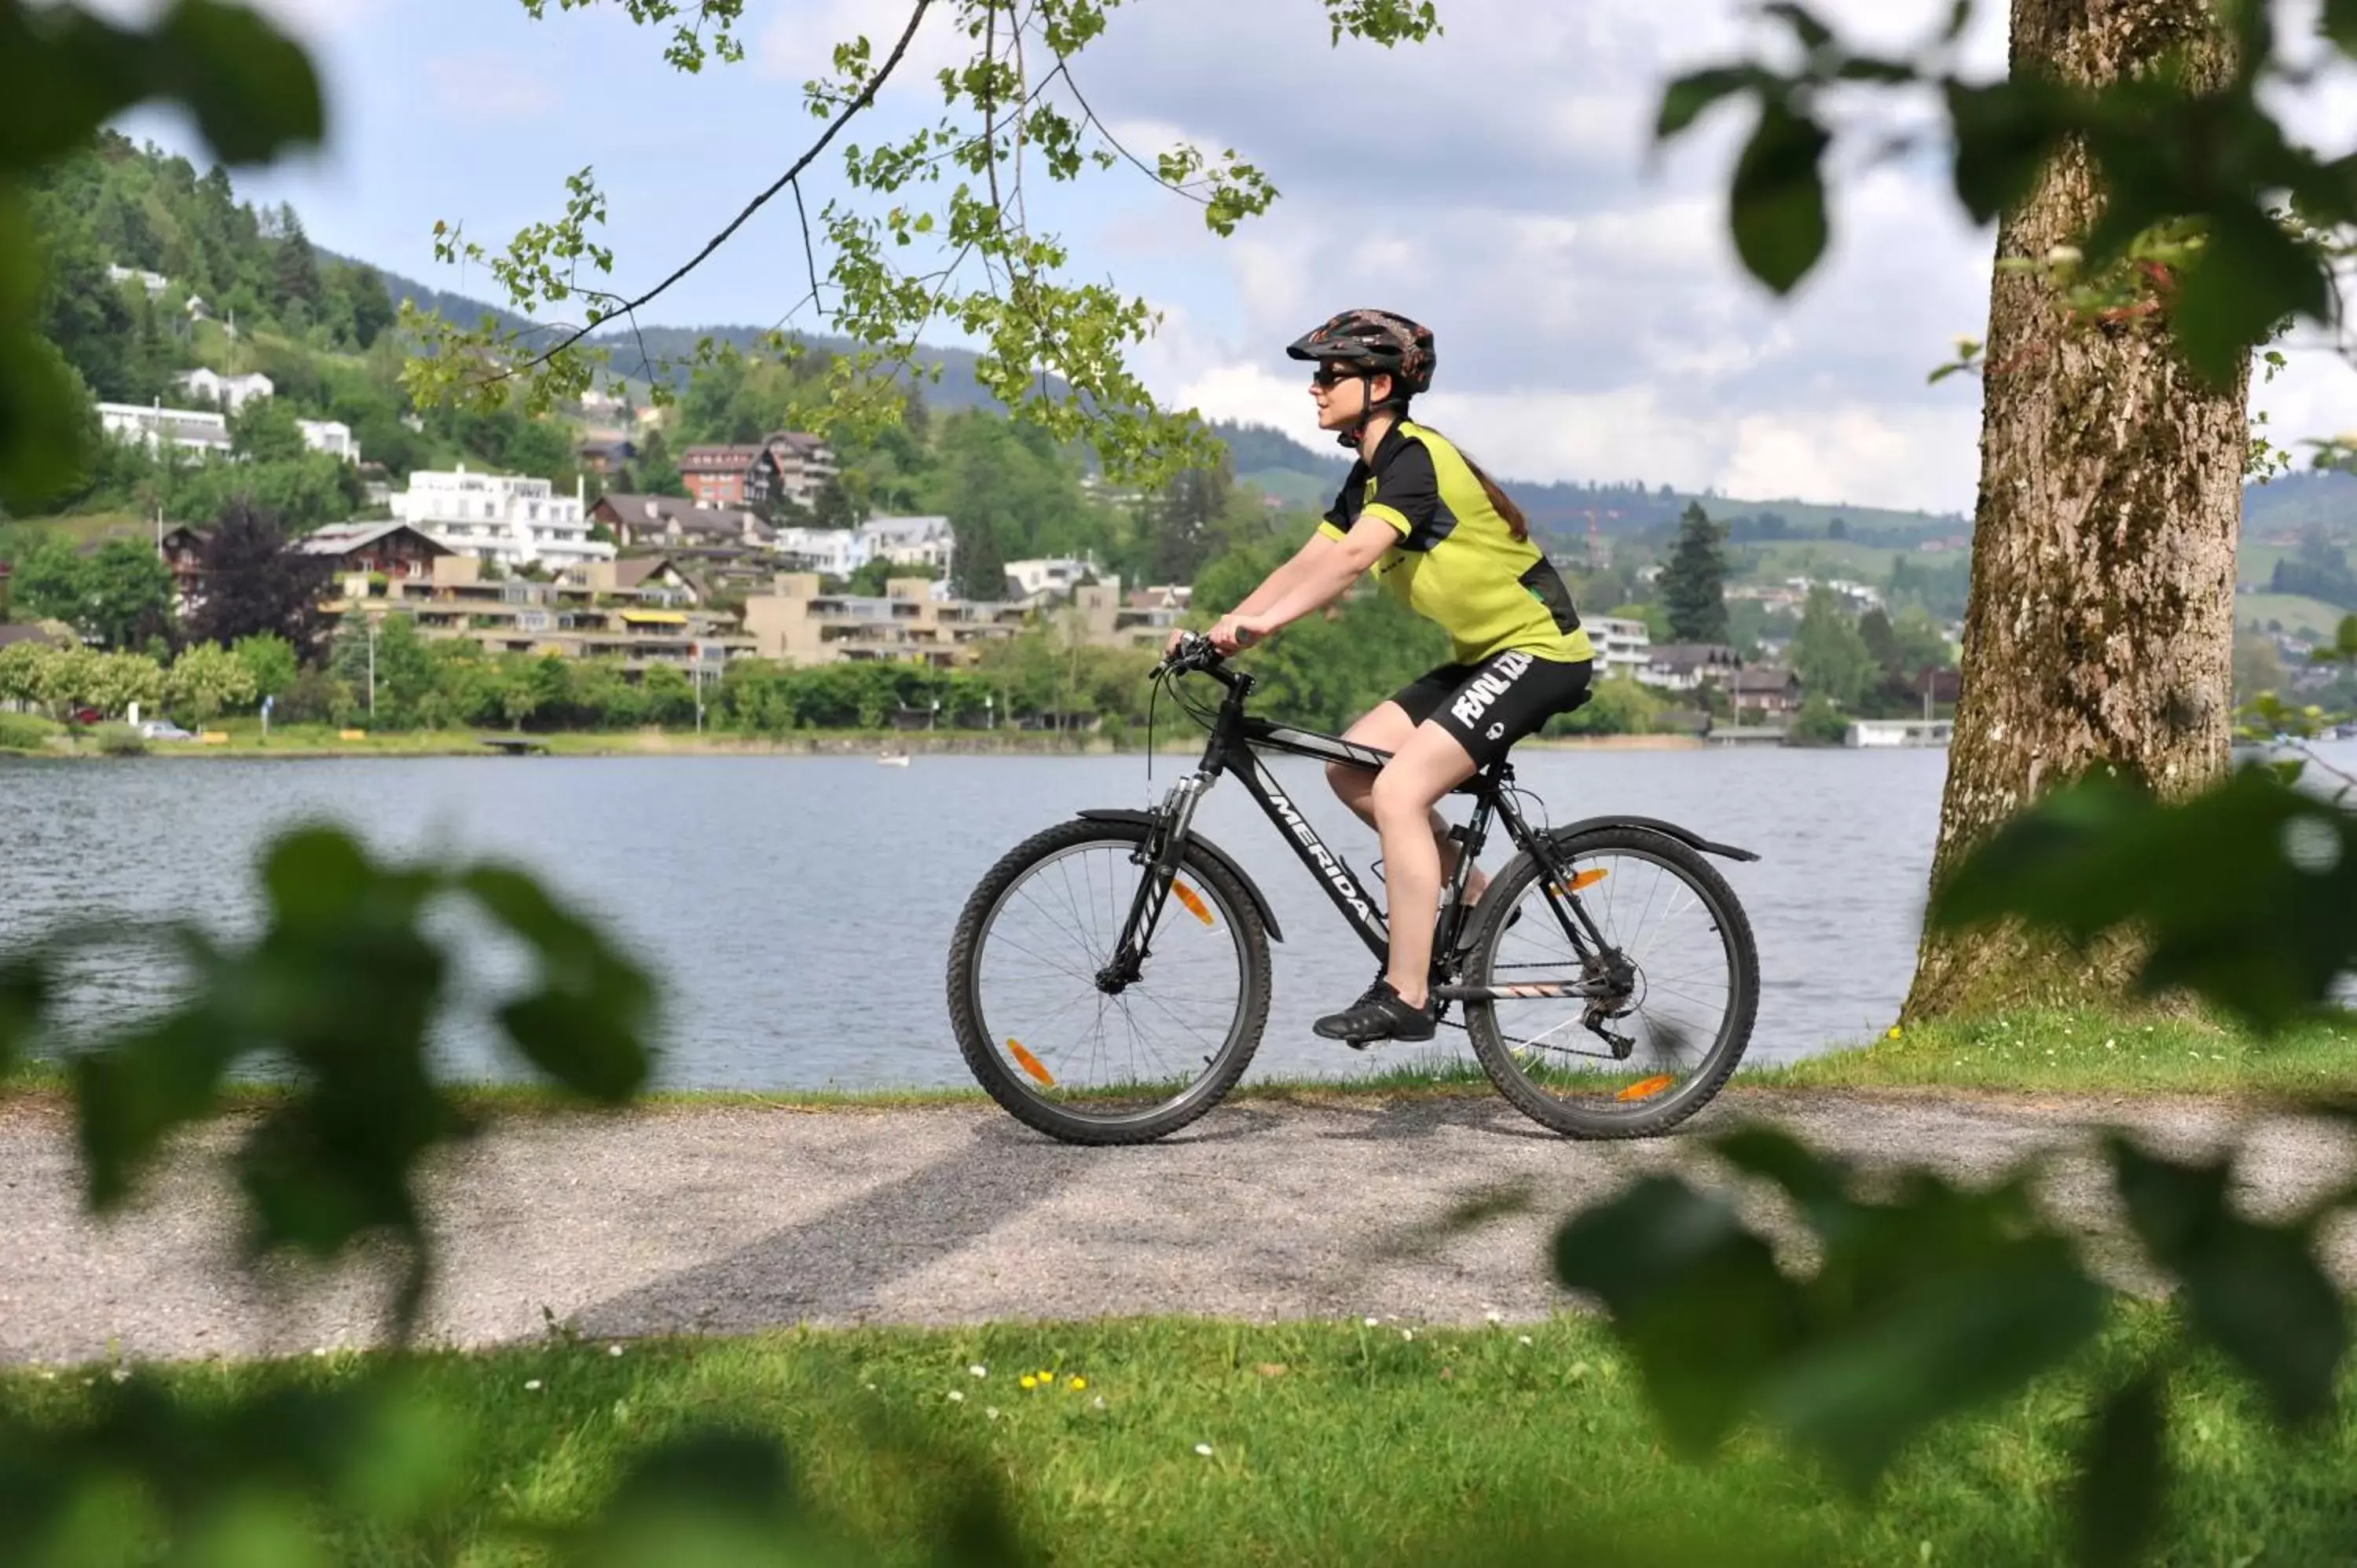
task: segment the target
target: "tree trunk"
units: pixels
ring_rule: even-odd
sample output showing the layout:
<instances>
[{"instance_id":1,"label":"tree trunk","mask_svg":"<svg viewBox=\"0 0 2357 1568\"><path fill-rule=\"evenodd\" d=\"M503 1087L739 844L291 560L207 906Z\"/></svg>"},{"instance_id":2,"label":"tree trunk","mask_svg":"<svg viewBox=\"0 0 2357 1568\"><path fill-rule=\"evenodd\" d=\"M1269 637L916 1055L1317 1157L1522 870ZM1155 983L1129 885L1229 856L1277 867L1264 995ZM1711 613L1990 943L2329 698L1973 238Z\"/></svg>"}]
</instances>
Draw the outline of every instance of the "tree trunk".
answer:
<instances>
[{"instance_id":1,"label":"tree trunk","mask_svg":"<svg viewBox=\"0 0 2357 1568\"><path fill-rule=\"evenodd\" d=\"M2185 797L2214 780L2229 763L2234 564L2246 438L2247 367L2226 387L2205 385L2179 360L2163 313L2119 323L2072 324L2051 285L2034 274L1998 271L1994 280L1986 356L1984 433L1962 684L1932 877L1935 886L2005 820L2049 789L2100 764L2142 779L2164 797ZM2144 70L2172 48L2189 46L2198 72L2224 81L2231 57L2203 0L2012 0L2010 64L2097 87ZM2061 1000L2103 1000L2124 993L2135 950L2117 942L2090 959L2004 926L1960 933L1925 931L1906 1019ZM2052 158L2034 190L1999 223L1997 257L2035 259L2078 239L2099 211L2102 199L2084 152L2072 145Z\"/></svg>"}]
</instances>

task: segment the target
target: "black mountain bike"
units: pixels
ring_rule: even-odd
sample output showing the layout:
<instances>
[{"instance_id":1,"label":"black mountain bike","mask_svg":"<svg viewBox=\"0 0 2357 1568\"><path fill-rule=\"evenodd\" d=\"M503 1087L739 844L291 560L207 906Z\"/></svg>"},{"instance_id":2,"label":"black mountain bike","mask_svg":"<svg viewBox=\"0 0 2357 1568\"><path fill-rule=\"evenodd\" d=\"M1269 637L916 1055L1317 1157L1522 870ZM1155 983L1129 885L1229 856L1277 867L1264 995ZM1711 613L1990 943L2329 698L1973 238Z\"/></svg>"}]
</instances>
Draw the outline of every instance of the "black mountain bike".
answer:
<instances>
[{"instance_id":1,"label":"black mountain bike","mask_svg":"<svg viewBox=\"0 0 2357 1568\"><path fill-rule=\"evenodd\" d=\"M1263 893L1235 859L1190 828L1200 797L1224 773L1235 774L1379 961L1388 954L1387 927L1372 898L1272 779L1257 754L1271 751L1376 769L1391 754L1248 715L1252 676L1226 667L1206 639L1191 637L1154 670L1153 679L1211 731L1200 768L1173 786L1157 811L1090 810L1017 845L986 874L963 908L948 956L948 1006L962 1051L978 1081L1013 1116L1056 1139L1084 1144L1141 1144L1184 1127L1214 1106L1243 1074L1264 1031L1272 985L1268 940L1283 939ZM1512 1104L1555 1132L1597 1139L1663 1132L1707 1103L1739 1063L1754 1020L1759 982L1753 934L1732 890L1705 857L1759 858L1655 819L1611 816L1535 832L1518 809L1511 763L1501 757L1458 788L1474 800L1469 822L1450 831L1464 848L1437 920L1432 987L1441 1015L1458 1004L1481 1067ZM1463 900L1468 873L1495 821L1519 851L1471 907ZM1227 687L1217 711L1190 704L1177 680L1196 671Z\"/></svg>"}]
</instances>

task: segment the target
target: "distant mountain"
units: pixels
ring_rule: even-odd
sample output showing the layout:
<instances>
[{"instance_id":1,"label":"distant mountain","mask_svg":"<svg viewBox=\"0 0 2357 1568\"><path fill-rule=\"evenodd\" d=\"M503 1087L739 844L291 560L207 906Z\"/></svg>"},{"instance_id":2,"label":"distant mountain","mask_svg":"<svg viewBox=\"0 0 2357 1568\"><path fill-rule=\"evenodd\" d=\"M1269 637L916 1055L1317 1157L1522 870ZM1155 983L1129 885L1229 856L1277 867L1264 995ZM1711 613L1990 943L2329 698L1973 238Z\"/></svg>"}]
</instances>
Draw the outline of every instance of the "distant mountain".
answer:
<instances>
[{"instance_id":1,"label":"distant mountain","mask_svg":"<svg viewBox=\"0 0 2357 1568\"><path fill-rule=\"evenodd\" d=\"M2307 470L2285 475L2264 484L2246 485L2244 496L2244 529L2245 535L2298 533L2310 527L2321 527L2328 534L2357 538L2357 476L2344 472Z\"/></svg>"},{"instance_id":2,"label":"distant mountain","mask_svg":"<svg viewBox=\"0 0 2357 1568\"><path fill-rule=\"evenodd\" d=\"M585 340L586 346L611 350L610 371L634 381L665 380L675 389L684 389L688 377L684 365L704 338L749 352L767 338L769 329L741 325L690 328L612 328L599 331ZM939 413L1002 406L980 386L974 371L978 357L967 349L920 347L920 359L942 368L941 379L921 388L925 405ZM847 338L828 335L799 335L812 349L845 353L856 346Z\"/></svg>"},{"instance_id":3,"label":"distant mountain","mask_svg":"<svg viewBox=\"0 0 2357 1568\"><path fill-rule=\"evenodd\" d=\"M457 293L436 289L407 277L374 267L386 285L388 295L396 306L405 299L414 301L422 309L437 312L457 326L470 328L478 325L487 312L502 329L515 329L533 337L544 330L529 319L511 311ZM321 250L321 257L358 267L371 264Z\"/></svg>"}]
</instances>

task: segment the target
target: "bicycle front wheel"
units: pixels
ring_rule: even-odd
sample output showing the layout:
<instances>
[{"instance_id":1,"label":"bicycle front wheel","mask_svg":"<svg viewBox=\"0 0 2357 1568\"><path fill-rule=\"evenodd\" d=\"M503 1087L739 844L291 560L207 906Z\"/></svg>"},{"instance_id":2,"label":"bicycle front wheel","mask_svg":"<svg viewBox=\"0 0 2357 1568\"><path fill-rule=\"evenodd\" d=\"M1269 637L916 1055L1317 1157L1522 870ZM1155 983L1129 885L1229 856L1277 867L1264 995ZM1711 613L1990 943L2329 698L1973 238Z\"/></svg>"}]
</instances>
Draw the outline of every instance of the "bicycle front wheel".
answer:
<instances>
[{"instance_id":1,"label":"bicycle front wheel","mask_svg":"<svg viewBox=\"0 0 2357 1568\"><path fill-rule=\"evenodd\" d=\"M952 940L948 969L948 1006L961 1050L978 1081L1004 1109L1034 1129L1074 1144L1115 1144L1152 1141L1187 1125L1216 1104L1244 1072L1265 1026L1271 990L1266 933L1253 898L1212 857L1189 845L1157 927L1142 940L1148 953L1137 981L1102 984L1146 867L1135 860L1148 831L1144 824L1082 819L1045 831L1013 850L987 873L967 902Z\"/></svg>"},{"instance_id":2,"label":"bicycle front wheel","mask_svg":"<svg viewBox=\"0 0 2357 1568\"><path fill-rule=\"evenodd\" d=\"M1752 932L1731 887L1700 854L1670 835L1638 828L1606 828L1584 834L1555 850L1565 875L1558 894L1577 900L1604 939L1602 951L1581 955L1544 894L1543 868L1526 853L1511 861L1482 897L1465 980L1501 993L1495 1000L1467 1004L1464 1019L1478 1058L1501 1092L1533 1119L1562 1133L1590 1138L1624 1138L1663 1132L1703 1107L1734 1071L1749 1041L1758 1003L1758 966ZM1579 990L1580 995L1512 996L1514 987Z\"/></svg>"}]
</instances>

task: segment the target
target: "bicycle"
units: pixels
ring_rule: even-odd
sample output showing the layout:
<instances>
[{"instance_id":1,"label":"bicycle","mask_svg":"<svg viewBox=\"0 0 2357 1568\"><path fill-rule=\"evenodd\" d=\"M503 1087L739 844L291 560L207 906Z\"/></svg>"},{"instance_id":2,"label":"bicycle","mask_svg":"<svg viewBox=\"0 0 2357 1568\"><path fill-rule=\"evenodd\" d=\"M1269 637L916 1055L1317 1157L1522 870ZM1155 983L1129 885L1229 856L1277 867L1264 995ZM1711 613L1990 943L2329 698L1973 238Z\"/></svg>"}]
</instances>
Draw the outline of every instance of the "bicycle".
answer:
<instances>
[{"instance_id":1,"label":"bicycle","mask_svg":"<svg viewBox=\"0 0 2357 1568\"><path fill-rule=\"evenodd\" d=\"M1263 766L1263 752L1379 768L1391 754L1247 714L1253 676L1228 667L1205 638L1189 637L1148 677L1211 732L1200 767L1171 788L1156 810L1088 810L1019 843L984 876L965 904L950 947L947 1001L962 1054L984 1089L1027 1126L1070 1144L1148 1143L1188 1125L1220 1102L1246 1069L1265 1025L1271 989L1269 941L1284 940L1265 897L1239 862L1190 826L1203 794L1224 774L1234 774L1379 961L1389 952L1385 918L1347 865L1325 844ZM1663 1133L1708 1103L1740 1061L1756 1012L1759 983L1753 934L1735 894L1705 855L1750 862L1760 857L1654 818L1613 816L1534 831L1519 808L1510 757L1501 757L1458 789L1474 801L1469 822L1450 831L1462 848L1435 927L1433 994L1441 1016L1458 1004L1481 1068L1507 1100L1540 1123L1565 1135L1616 1139ZM1518 851L1471 906L1464 888L1494 821ZM1211 676L1228 690L1214 714L1188 703L1178 681L1190 671ZM1701 957L1660 952L1673 923L1690 914ZM1715 1026L1680 1015L1716 984L1725 1004ZM1634 913L1635 930L1616 940L1622 912Z\"/></svg>"}]
</instances>

